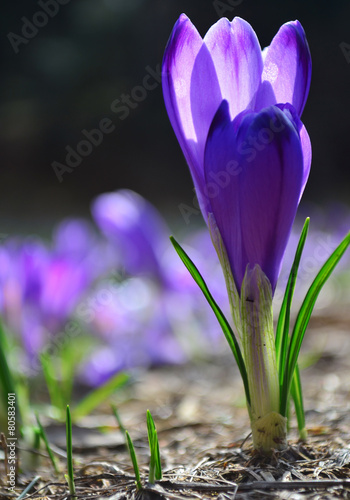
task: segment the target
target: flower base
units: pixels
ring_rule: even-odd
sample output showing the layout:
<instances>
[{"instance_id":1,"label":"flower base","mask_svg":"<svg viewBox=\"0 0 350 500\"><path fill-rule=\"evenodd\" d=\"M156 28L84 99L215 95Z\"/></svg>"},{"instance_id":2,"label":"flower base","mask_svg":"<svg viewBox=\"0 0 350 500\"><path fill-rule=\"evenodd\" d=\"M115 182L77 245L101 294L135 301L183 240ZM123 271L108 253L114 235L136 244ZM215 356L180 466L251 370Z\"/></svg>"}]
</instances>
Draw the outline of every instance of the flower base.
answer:
<instances>
[{"instance_id":1,"label":"flower base","mask_svg":"<svg viewBox=\"0 0 350 500\"><path fill-rule=\"evenodd\" d=\"M276 412L271 412L251 423L254 448L263 455L271 455L274 449L280 451L287 448L287 419L278 413Z\"/></svg>"}]
</instances>

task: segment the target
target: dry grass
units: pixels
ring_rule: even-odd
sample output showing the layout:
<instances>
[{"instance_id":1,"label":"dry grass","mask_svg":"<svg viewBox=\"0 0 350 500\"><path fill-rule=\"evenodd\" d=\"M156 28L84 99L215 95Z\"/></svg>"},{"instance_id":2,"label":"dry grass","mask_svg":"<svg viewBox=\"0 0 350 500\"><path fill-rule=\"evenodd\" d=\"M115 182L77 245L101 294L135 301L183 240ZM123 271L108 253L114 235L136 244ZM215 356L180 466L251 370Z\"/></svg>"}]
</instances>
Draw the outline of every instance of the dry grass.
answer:
<instances>
[{"instance_id":1,"label":"dry grass","mask_svg":"<svg viewBox=\"0 0 350 500\"><path fill-rule=\"evenodd\" d=\"M210 363L198 363L183 367L163 368L140 374L135 383L117 404L124 424L133 438L143 477L147 479L148 451L146 425L146 409L150 409L157 425L165 478L154 487L147 486L140 492L136 492L133 473L123 439L107 406L97 414L84 419L78 427L73 428L76 492L79 499L179 498L206 499L315 499L350 498L350 320L343 311L341 318L316 316L307 335L308 346L322 345L323 353L317 363L302 372L309 437L307 443L298 443L294 419L290 433L290 449L265 459L254 454L248 434L249 424L244 404L243 392L236 367L227 351ZM17 496L36 474L41 477L25 498L59 500L70 498L64 476L65 431L63 426L46 422L47 433L60 459L62 474L54 479L52 468L44 454L36 458L31 450L19 450L22 471L18 478ZM6 473L3 460L1 465L0 499L17 498L10 496L6 487Z\"/></svg>"}]
</instances>

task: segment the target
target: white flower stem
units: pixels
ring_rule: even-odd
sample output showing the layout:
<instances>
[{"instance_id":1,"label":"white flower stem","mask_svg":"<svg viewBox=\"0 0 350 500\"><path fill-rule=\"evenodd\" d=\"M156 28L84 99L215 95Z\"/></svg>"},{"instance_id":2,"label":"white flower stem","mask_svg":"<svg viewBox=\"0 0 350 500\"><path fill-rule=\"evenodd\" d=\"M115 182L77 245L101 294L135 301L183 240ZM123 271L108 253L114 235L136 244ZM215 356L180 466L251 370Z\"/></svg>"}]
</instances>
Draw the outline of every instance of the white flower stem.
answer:
<instances>
[{"instance_id":1,"label":"white flower stem","mask_svg":"<svg viewBox=\"0 0 350 500\"><path fill-rule=\"evenodd\" d=\"M254 269L247 268L241 289L240 299L241 324L242 328L241 341L248 379L251 403L249 412L251 421L254 448L265 454L270 454L274 448L278 450L286 448L286 419L279 414L279 386L273 326L272 293L270 282L259 266L255 265Z\"/></svg>"},{"instance_id":2,"label":"white flower stem","mask_svg":"<svg viewBox=\"0 0 350 500\"><path fill-rule=\"evenodd\" d=\"M239 337L243 356L247 373L250 399L250 404L248 408L251 424L254 448L264 454L269 454L275 449L280 450L286 448L287 419L279 414L280 395L273 326L272 295L271 283L258 264L251 270L248 265L239 294L233 276L227 253L215 220L213 214L209 214L208 223L212 240L217 252L223 271L231 307L233 320Z\"/></svg>"}]
</instances>

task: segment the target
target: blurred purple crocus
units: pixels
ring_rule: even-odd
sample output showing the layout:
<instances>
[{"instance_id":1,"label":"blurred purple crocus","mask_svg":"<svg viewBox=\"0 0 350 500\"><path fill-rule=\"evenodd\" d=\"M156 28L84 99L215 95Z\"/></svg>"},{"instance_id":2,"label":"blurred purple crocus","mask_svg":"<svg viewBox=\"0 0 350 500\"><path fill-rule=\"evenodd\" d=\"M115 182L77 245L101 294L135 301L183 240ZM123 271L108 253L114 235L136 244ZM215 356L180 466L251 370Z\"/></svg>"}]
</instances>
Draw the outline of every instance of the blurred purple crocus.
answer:
<instances>
[{"instance_id":1,"label":"blurred purple crocus","mask_svg":"<svg viewBox=\"0 0 350 500\"><path fill-rule=\"evenodd\" d=\"M240 291L247 265L259 265L267 276L274 291L280 269L281 262L299 201L308 178L311 161L311 146L307 132L300 119L308 94L311 75L311 58L303 29L298 21L286 23L280 29L270 45L262 51L255 33L249 23L237 17L231 23L224 17L213 25L203 39L188 18L183 13L175 25L166 49L163 62L163 89L165 102L169 117L190 169L203 215L213 234L217 230L226 250L236 287Z\"/></svg>"},{"instance_id":2,"label":"blurred purple crocus","mask_svg":"<svg viewBox=\"0 0 350 500\"><path fill-rule=\"evenodd\" d=\"M104 382L112 375L118 371L128 369L146 368L154 365L183 363L188 358L174 332L174 327L167 313L167 303L170 297L157 288L156 283L145 277L131 277L121 283L101 282L98 288L93 293L95 307L93 313L89 315L89 311L78 307L77 313L86 330L99 334L103 341L102 347L94 351L81 368L81 373L85 382L91 385L98 385ZM103 303L98 299L104 296Z\"/></svg>"},{"instance_id":3,"label":"blurred purple crocus","mask_svg":"<svg viewBox=\"0 0 350 500\"><path fill-rule=\"evenodd\" d=\"M217 348L219 335L217 325L212 325L214 315L201 307L205 302L199 290L169 245L169 230L164 219L154 206L137 193L124 189L114 192L101 194L92 203L92 213L96 223L113 247L125 272L120 274L121 280L101 283L78 308L76 312L85 329L99 335L105 344L101 350L94 352L82 368L82 374L85 380L94 385L98 384L120 369L186 362L189 353L199 355ZM224 281L207 230L206 234L192 234L186 245L194 251L193 247L199 245L206 255L202 262L210 276L209 282L220 297L224 299ZM202 329L207 333L203 340ZM103 295L110 300L100 300ZM89 303L95 304L92 311Z\"/></svg>"},{"instance_id":4,"label":"blurred purple crocus","mask_svg":"<svg viewBox=\"0 0 350 500\"><path fill-rule=\"evenodd\" d=\"M163 219L154 207L142 197L133 191L124 189L114 192L102 194L95 199L91 209L95 222L102 232L113 245L118 253L126 272L132 275L150 275L156 278L161 282L164 278L161 262L163 255L167 248L168 236L169 232Z\"/></svg>"},{"instance_id":5,"label":"blurred purple crocus","mask_svg":"<svg viewBox=\"0 0 350 500\"><path fill-rule=\"evenodd\" d=\"M107 238L118 257L117 258L126 275L148 277L155 281L159 287L163 287L165 292L175 289L180 290L183 294L185 288L192 291L196 289L192 281L177 258L174 258L173 252L169 245L169 237L170 231L162 215L153 205L140 195L128 189L123 189L114 192L104 193L100 195L93 201L91 209L94 220L101 231Z\"/></svg>"},{"instance_id":6,"label":"blurred purple crocus","mask_svg":"<svg viewBox=\"0 0 350 500\"><path fill-rule=\"evenodd\" d=\"M24 349L30 360L34 363L40 350L51 341L53 336L58 334L72 315L77 305L97 276L96 267L92 265L92 256L96 257L97 243L93 240L91 230L85 222L71 219L56 228L54 243L51 249L38 239L12 238L7 240L0 248L0 311L9 330L21 338ZM107 258L100 257L100 261L108 262ZM69 243L67 239L68 233L70 237Z\"/></svg>"}]
</instances>

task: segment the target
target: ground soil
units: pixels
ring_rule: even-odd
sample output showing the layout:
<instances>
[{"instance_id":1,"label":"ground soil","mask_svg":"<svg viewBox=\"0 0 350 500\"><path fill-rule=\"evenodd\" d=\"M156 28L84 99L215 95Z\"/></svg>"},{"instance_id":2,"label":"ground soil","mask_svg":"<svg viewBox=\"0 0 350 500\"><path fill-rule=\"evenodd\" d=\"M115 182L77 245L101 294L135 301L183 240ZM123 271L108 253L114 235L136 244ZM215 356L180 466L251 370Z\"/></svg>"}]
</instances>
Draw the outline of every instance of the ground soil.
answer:
<instances>
[{"instance_id":1,"label":"ground soil","mask_svg":"<svg viewBox=\"0 0 350 500\"><path fill-rule=\"evenodd\" d=\"M135 374L134 382L116 399L120 415L133 440L140 465L145 488L137 493L130 460L122 435L107 403L92 415L83 419L73 430L77 498L122 499L134 498L253 499L317 499L350 498L350 308L332 309L323 314L320 310L311 322L305 341L302 363L312 365L302 371L308 438L304 443L299 442L295 418L291 418L288 450L263 458L253 453L242 385L234 361L226 348L209 361L189 363L185 366L159 368ZM5 478L0 487L0 499L16 498L35 476L41 476L25 498L62 500L69 497L65 478L65 426L45 420L46 428L53 447L60 459L61 474L55 476L45 453L36 455L22 443L19 452L21 462L16 495L12 496L7 491ZM151 411L157 426L164 474L163 479L154 487L147 485L148 457L146 409ZM1 474L4 479L4 461L1 461Z\"/></svg>"}]
</instances>

